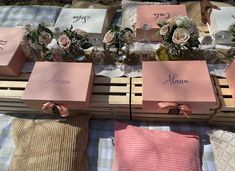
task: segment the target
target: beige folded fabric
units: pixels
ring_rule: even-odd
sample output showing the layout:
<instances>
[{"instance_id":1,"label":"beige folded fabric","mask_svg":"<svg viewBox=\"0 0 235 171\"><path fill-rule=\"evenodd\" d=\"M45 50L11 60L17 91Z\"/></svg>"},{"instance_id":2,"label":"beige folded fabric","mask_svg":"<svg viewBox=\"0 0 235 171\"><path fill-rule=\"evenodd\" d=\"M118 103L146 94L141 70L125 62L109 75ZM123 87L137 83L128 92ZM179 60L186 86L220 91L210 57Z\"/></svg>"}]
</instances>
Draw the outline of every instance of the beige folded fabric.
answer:
<instances>
[{"instance_id":1,"label":"beige folded fabric","mask_svg":"<svg viewBox=\"0 0 235 171\"><path fill-rule=\"evenodd\" d=\"M66 121L44 120L35 120L13 119L13 136L16 147L10 164L9 171L76 171L84 171L88 170L87 160L86 155L86 151L88 138L88 134L89 124L90 115L80 115L70 118Z\"/></svg>"},{"instance_id":2,"label":"beige folded fabric","mask_svg":"<svg viewBox=\"0 0 235 171\"><path fill-rule=\"evenodd\" d=\"M213 131L210 135L210 140L212 145L214 158L215 160L216 167L218 171L235 171L235 133L230 132L221 130L215 130L217 131Z\"/></svg>"}]
</instances>

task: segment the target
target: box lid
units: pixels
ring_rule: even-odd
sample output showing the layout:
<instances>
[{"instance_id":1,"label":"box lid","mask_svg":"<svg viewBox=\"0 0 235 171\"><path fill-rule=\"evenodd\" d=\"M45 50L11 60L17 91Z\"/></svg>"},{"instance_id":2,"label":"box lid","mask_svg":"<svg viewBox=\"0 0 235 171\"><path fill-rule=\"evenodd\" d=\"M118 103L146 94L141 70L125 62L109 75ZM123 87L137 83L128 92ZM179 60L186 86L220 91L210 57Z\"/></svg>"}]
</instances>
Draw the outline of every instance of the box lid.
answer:
<instances>
[{"instance_id":1,"label":"box lid","mask_svg":"<svg viewBox=\"0 0 235 171\"><path fill-rule=\"evenodd\" d=\"M91 63L77 63L55 62L36 62L23 95L22 98L24 100L33 100L56 101L61 101L82 102L86 102L88 94L89 84L92 84L91 76L93 71Z\"/></svg>"},{"instance_id":2,"label":"box lid","mask_svg":"<svg viewBox=\"0 0 235 171\"><path fill-rule=\"evenodd\" d=\"M144 24L148 24L151 28L158 28L157 24L155 23L160 20L167 19L178 16L187 16L187 13L185 5L141 5L137 7L137 13L136 28L142 28Z\"/></svg>"},{"instance_id":3,"label":"box lid","mask_svg":"<svg viewBox=\"0 0 235 171\"><path fill-rule=\"evenodd\" d=\"M143 62L143 101L168 102L216 102L216 100L208 70L207 65L205 61L166 61L162 62Z\"/></svg>"},{"instance_id":4,"label":"box lid","mask_svg":"<svg viewBox=\"0 0 235 171\"><path fill-rule=\"evenodd\" d=\"M0 28L0 66L8 66L17 50L20 45L21 41L22 41L23 31L21 28Z\"/></svg>"},{"instance_id":5,"label":"box lid","mask_svg":"<svg viewBox=\"0 0 235 171\"><path fill-rule=\"evenodd\" d=\"M223 31L228 30L229 26L233 23L235 22L235 7L220 7L220 10L212 10L210 17L211 19L211 25L209 26L212 33L216 32L217 31Z\"/></svg>"},{"instance_id":6,"label":"box lid","mask_svg":"<svg viewBox=\"0 0 235 171\"><path fill-rule=\"evenodd\" d=\"M55 27L65 27L70 28L71 26L72 25L74 29L77 29L78 28L87 32L88 33L102 33L104 29L105 22L107 9L91 9L71 8L63 8L54 26Z\"/></svg>"}]
</instances>

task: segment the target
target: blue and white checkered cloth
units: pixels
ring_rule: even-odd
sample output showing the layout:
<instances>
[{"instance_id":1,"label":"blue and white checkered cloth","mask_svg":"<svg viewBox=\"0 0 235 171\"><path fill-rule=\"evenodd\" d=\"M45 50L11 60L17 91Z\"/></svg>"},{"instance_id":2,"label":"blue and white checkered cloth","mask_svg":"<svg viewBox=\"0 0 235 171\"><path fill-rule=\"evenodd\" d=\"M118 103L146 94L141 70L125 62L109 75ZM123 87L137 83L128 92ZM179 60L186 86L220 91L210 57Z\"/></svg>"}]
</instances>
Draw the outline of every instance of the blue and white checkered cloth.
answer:
<instances>
[{"instance_id":1,"label":"blue and white checkered cloth","mask_svg":"<svg viewBox=\"0 0 235 171\"><path fill-rule=\"evenodd\" d=\"M113 126L114 120L91 120L89 130L89 139L87 151L88 161L89 167L89 171L111 171L114 157L114 128ZM128 124L130 124L141 127L144 129L157 130L167 131L184 132L197 132L200 136L200 142L201 146L200 151L201 151L202 167L202 171L216 171L211 144L209 142L209 138L207 134L212 128L206 126L193 124L179 123L175 124L171 123L162 124L164 123L155 123L127 121ZM14 117L0 114L0 171L7 171L11 158L14 149L14 145L12 135L12 128L11 126L13 118ZM226 128L218 128L221 129L228 129Z\"/></svg>"},{"instance_id":2,"label":"blue and white checkered cloth","mask_svg":"<svg viewBox=\"0 0 235 171\"><path fill-rule=\"evenodd\" d=\"M45 23L48 26L53 26L61 10L61 7L47 6L0 6L0 27L8 27L23 26L30 23L36 26L41 23Z\"/></svg>"}]
</instances>

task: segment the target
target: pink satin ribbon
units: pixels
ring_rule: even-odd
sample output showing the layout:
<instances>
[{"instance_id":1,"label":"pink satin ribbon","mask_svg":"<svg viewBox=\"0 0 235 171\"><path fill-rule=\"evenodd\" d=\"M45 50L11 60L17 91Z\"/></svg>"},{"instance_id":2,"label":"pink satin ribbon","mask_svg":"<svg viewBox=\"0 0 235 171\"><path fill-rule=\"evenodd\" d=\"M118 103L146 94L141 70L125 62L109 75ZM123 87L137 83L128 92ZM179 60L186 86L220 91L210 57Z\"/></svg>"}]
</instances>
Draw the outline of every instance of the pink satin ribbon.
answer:
<instances>
[{"instance_id":1,"label":"pink satin ribbon","mask_svg":"<svg viewBox=\"0 0 235 171\"><path fill-rule=\"evenodd\" d=\"M69 111L68 108L65 107L65 106L57 104L55 104L51 102L47 102L43 104L42 109L43 112L47 113L55 107L59 112L59 114L63 117L65 117L69 115Z\"/></svg>"},{"instance_id":2,"label":"pink satin ribbon","mask_svg":"<svg viewBox=\"0 0 235 171\"><path fill-rule=\"evenodd\" d=\"M179 113L183 114L185 116L189 119L190 119L189 115L193 113L192 112L189 106L185 105L181 104L183 105L176 104L178 103L170 102L160 102L159 104L158 102L158 107L162 109L167 108L175 108L179 109L180 112Z\"/></svg>"}]
</instances>

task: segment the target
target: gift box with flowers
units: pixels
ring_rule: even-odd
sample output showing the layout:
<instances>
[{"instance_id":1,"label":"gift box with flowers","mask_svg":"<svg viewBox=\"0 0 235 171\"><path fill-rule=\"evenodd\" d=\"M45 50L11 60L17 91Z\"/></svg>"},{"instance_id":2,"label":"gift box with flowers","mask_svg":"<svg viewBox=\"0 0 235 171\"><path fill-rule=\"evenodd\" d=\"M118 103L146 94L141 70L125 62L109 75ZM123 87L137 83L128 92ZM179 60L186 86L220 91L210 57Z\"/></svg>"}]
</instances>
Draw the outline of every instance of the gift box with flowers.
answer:
<instances>
[{"instance_id":1,"label":"gift box with flowers","mask_svg":"<svg viewBox=\"0 0 235 171\"><path fill-rule=\"evenodd\" d=\"M30 57L37 61L62 61L71 62L82 61L86 60L87 56L86 51L87 49L92 48L92 44L90 42L86 33L78 29L75 30L74 31L72 25L70 29L60 30L59 27L56 31L49 28L44 25L40 24L37 28L31 25L26 25L25 28L24 44L25 48L28 53Z\"/></svg>"},{"instance_id":2,"label":"gift box with flowers","mask_svg":"<svg viewBox=\"0 0 235 171\"><path fill-rule=\"evenodd\" d=\"M185 50L188 52L187 50L191 51L191 52L198 48L200 43L198 39L199 37L199 32L196 23L193 22L189 17L183 16L179 16L177 17L165 20L162 20L157 23L161 29L157 32L157 36L160 36L162 39L162 46L158 49L157 53L159 60L181 60L187 58L187 54L185 57Z\"/></svg>"},{"instance_id":3,"label":"gift box with flowers","mask_svg":"<svg viewBox=\"0 0 235 171\"><path fill-rule=\"evenodd\" d=\"M108 57L114 61L115 62L126 62L130 59L129 57L131 53L130 52L131 46L133 45L135 38L133 31L129 28L126 28L122 29L121 27L114 25L113 27L112 24L109 28L109 29L104 36L103 41L104 52L106 55Z\"/></svg>"}]
</instances>

